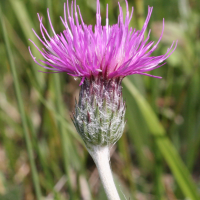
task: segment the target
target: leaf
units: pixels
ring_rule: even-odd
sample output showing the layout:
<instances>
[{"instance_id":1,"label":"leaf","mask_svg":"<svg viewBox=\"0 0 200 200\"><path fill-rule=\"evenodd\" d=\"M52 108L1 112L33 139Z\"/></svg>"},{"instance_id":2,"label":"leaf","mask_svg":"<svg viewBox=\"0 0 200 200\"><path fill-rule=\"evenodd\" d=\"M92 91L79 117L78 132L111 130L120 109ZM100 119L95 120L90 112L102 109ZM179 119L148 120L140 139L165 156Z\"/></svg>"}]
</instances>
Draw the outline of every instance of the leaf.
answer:
<instances>
[{"instance_id":1,"label":"leaf","mask_svg":"<svg viewBox=\"0 0 200 200\"><path fill-rule=\"evenodd\" d=\"M160 123L156 115L148 103L135 87L127 77L123 82L124 85L128 90L137 103L138 106L142 114L151 134L154 136L155 141L157 144L160 151L164 157L172 172L184 195L189 198L193 200L197 200L200 198L194 183L191 178L188 170L178 154L176 150L170 140L169 140L163 127Z\"/></svg>"}]
</instances>

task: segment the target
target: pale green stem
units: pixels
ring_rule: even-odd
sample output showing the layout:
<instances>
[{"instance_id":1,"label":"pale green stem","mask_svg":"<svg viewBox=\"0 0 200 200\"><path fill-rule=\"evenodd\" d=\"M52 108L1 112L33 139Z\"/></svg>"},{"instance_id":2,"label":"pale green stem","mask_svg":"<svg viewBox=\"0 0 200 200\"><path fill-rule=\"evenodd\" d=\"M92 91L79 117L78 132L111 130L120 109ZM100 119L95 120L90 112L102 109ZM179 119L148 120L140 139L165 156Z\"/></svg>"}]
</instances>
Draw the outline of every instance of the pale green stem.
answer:
<instances>
[{"instance_id":1,"label":"pale green stem","mask_svg":"<svg viewBox=\"0 0 200 200\"><path fill-rule=\"evenodd\" d=\"M112 174L109 161L110 161L109 148L108 146L102 147L98 146L94 146L92 150L88 149L88 150L94 161L97 167L101 181L108 199L109 200L120 200L120 198L115 185Z\"/></svg>"}]
</instances>

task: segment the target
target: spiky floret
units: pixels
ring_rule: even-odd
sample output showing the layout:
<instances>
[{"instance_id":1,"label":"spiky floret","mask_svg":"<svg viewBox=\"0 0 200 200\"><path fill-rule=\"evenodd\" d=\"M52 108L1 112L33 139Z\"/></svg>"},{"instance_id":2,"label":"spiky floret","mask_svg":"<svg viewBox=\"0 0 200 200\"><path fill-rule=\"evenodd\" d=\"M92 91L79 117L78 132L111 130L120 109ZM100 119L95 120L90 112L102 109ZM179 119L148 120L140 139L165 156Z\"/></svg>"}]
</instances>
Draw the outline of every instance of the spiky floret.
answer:
<instances>
[{"instance_id":1,"label":"spiky floret","mask_svg":"<svg viewBox=\"0 0 200 200\"><path fill-rule=\"evenodd\" d=\"M56 34L50 19L49 11L47 11L50 25L54 34L52 38L47 31L42 22L42 17L38 16L40 24L40 30L43 38L39 37L33 29L35 34L44 46L45 47L41 50L32 42L47 61L40 60L44 65L39 63L33 55L31 54L35 62L39 65L49 70L53 70L55 72L65 72L70 75L82 78L81 85L85 78L96 77L100 75L107 79L119 77L124 77L133 74L139 74L161 78L144 73L164 65L163 61L167 59L172 54L176 47L177 43L173 49L174 42L164 55L156 56L151 56L157 47L163 35L163 31L157 43L155 45L153 41L148 42L150 35L150 30L145 40L144 38L144 34L147 28L153 8L154 7L148 7L148 14L143 27L141 31L129 28L129 24L133 14L133 7L131 13L129 16L128 2L125 0L126 4L126 15L124 23L122 8L119 3L119 10L118 23L111 26L109 25L108 12L108 7L107 5L106 24L105 26L101 26L100 2L97 0L96 24L93 31L92 25L86 25L83 21L79 7L76 5L76 1L71 3L71 13L69 7L68 0L67 1L67 6L64 4L64 19L61 19L66 29L60 34ZM78 17L78 13L79 11L80 23ZM163 29L164 27L164 18L163 20Z\"/></svg>"},{"instance_id":2,"label":"spiky floret","mask_svg":"<svg viewBox=\"0 0 200 200\"><path fill-rule=\"evenodd\" d=\"M124 120L125 110L125 104L123 101L122 95L121 78L117 78L106 80L101 77L89 77L91 78L86 78L81 86L81 90L79 96L79 103L76 102L75 111L72 118L73 121L78 133L80 134L83 139L85 143L87 148L90 149L94 146L102 146L111 145L118 141L122 134L125 124Z\"/></svg>"}]
</instances>

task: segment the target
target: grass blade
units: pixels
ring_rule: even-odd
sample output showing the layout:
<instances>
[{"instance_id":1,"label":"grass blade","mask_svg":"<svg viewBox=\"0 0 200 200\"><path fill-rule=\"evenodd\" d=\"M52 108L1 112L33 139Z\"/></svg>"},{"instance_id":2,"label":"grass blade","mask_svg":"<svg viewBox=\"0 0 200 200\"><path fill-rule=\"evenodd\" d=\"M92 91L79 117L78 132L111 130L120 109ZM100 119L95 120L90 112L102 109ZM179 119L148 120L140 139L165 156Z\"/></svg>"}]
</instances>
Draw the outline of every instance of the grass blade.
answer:
<instances>
[{"instance_id":1,"label":"grass blade","mask_svg":"<svg viewBox=\"0 0 200 200\"><path fill-rule=\"evenodd\" d=\"M36 37L33 32L32 29L34 27L30 17L25 6L22 1L16 0L15 1L11 0L10 1L11 7L12 7L20 26L22 30L26 40L29 45L30 43L30 46L33 46L29 40L30 39L36 38ZM36 79L39 86L42 88L41 86L43 83L44 82L42 73L38 73L38 70L41 68L32 61L31 64L31 68L33 75ZM37 57L38 60L42 58L41 54L38 51L35 47L33 48L31 48L31 50L34 56ZM40 44L38 40L34 40L34 43L40 48L41 45Z\"/></svg>"},{"instance_id":2,"label":"grass blade","mask_svg":"<svg viewBox=\"0 0 200 200\"><path fill-rule=\"evenodd\" d=\"M30 138L28 131L28 127L23 103L22 96L19 83L18 78L16 71L15 64L13 59L11 50L8 39L7 34L4 23L1 5L0 3L0 17L3 35L3 36L5 43L6 50L8 57L9 62L13 78L15 91L19 110L22 122L23 131L25 140L26 142L28 155L31 167L31 169L33 181L34 186L37 198L39 200L41 199L41 193L38 175L37 172L33 154L33 150Z\"/></svg>"},{"instance_id":3,"label":"grass blade","mask_svg":"<svg viewBox=\"0 0 200 200\"><path fill-rule=\"evenodd\" d=\"M151 134L153 135L160 151L164 157L174 175L174 176L182 191L185 196L193 200L198 200L199 198L196 188L191 178L187 168L185 166L178 154L176 150L170 141L167 137L164 129L160 123L157 117L146 100L141 96L139 92L134 86L128 78L126 78L123 82L124 86L128 89L130 93L137 103L145 120L147 124Z\"/></svg>"},{"instance_id":4,"label":"grass blade","mask_svg":"<svg viewBox=\"0 0 200 200\"><path fill-rule=\"evenodd\" d=\"M70 140L69 136L67 140L67 136L66 129L63 125L59 120L57 120L58 130L59 130L61 143L63 155L64 163L64 167L67 178L68 179L67 184L69 190L70 198L73 199L73 193L71 181L70 174L69 154L69 147L67 150ZM61 86L60 75L58 74L53 74L54 86L55 93L56 95L55 102L55 106L58 113L62 116L63 116L64 105L63 104L62 97ZM51 0L48 0L47 2L47 6L49 9L51 15L52 8L52 4ZM50 26L50 24L48 28L50 33L51 30Z\"/></svg>"}]
</instances>

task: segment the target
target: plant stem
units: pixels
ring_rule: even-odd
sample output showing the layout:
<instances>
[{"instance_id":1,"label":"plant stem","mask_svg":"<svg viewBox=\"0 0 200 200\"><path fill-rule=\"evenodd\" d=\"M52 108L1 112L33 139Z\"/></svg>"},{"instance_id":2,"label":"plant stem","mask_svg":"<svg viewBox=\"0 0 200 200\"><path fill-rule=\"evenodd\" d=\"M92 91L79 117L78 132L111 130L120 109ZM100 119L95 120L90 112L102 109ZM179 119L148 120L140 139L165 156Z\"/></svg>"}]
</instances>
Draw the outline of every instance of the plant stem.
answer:
<instances>
[{"instance_id":1,"label":"plant stem","mask_svg":"<svg viewBox=\"0 0 200 200\"><path fill-rule=\"evenodd\" d=\"M144 4L143 0L136 0L135 3L135 7L137 18L136 16L138 28L141 30L144 24L145 19L144 16Z\"/></svg>"},{"instance_id":2,"label":"plant stem","mask_svg":"<svg viewBox=\"0 0 200 200\"><path fill-rule=\"evenodd\" d=\"M8 57L8 59L10 66L13 79L15 92L16 94L17 101L22 123L24 137L25 139L27 150L28 155L30 163L32 176L33 180L33 183L36 194L37 200L40 200L41 198L41 192L38 175L35 162L32 145L31 140L29 134L27 121L24 108L21 91L15 65L11 50L9 42L7 35L6 29L4 24L3 15L1 7L1 3L0 6L0 23L2 26L2 30L3 36L5 43L6 50Z\"/></svg>"},{"instance_id":3,"label":"plant stem","mask_svg":"<svg viewBox=\"0 0 200 200\"><path fill-rule=\"evenodd\" d=\"M115 185L112 174L109 162L110 158L109 151L109 147L107 146L103 147L97 146L99 147L93 147L93 149L92 150L88 150L94 161L97 167L99 174L101 180L106 194L108 199L109 200L120 200L120 198Z\"/></svg>"}]
</instances>

